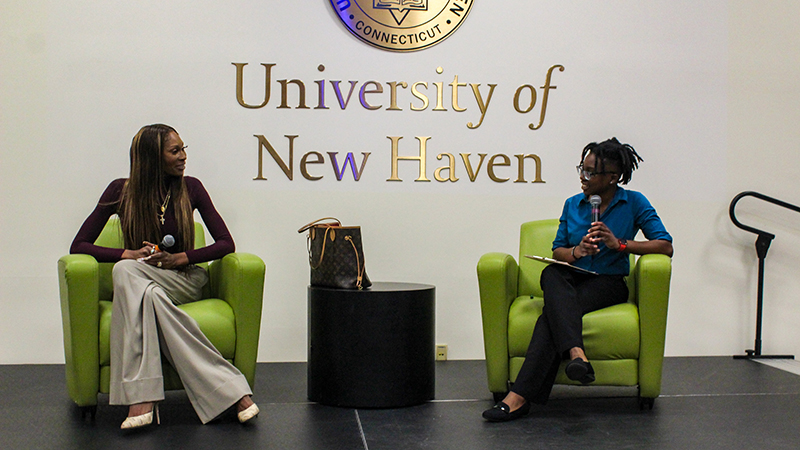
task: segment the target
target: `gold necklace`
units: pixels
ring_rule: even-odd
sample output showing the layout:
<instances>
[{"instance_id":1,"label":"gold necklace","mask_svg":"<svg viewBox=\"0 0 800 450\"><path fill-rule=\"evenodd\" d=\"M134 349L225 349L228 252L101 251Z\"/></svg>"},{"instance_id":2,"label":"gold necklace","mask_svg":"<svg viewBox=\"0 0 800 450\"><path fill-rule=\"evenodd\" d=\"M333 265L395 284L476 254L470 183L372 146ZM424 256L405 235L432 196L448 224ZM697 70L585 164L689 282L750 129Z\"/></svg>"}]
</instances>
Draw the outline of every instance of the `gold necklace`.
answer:
<instances>
[{"instance_id":1,"label":"gold necklace","mask_svg":"<svg viewBox=\"0 0 800 450\"><path fill-rule=\"evenodd\" d=\"M165 221L165 212L169 203L171 195L171 191L167 193L167 194L164 201L160 207L160 213L158 213L158 217L162 225L164 225Z\"/></svg>"}]
</instances>

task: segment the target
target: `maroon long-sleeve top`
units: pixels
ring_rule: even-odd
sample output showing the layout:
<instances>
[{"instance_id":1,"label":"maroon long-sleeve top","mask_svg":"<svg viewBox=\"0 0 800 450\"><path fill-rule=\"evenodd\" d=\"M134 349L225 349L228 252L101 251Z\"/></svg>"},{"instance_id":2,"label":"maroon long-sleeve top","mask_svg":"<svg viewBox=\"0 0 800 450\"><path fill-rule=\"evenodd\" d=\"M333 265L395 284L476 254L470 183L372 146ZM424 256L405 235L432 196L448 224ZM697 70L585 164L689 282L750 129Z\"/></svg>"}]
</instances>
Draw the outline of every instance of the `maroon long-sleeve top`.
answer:
<instances>
[{"instance_id":1,"label":"maroon long-sleeve top","mask_svg":"<svg viewBox=\"0 0 800 450\"><path fill-rule=\"evenodd\" d=\"M118 204L126 179L116 179L110 183L102 195L96 207L82 225L71 246L70 253L75 254L88 254L95 257L100 262L116 262L121 259L124 249L102 247L93 245L110 217L117 213ZM185 251L190 264L194 264L218 259L235 250L235 245L232 237L224 221L215 208L209 195L200 181L192 177L184 177L192 209L199 212L206 227L214 240L214 243L206 247ZM162 235L172 234L177 240L180 236L175 218L173 206L170 202L164 215L165 221L161 227Z\"/></svg>"}]
</instances>

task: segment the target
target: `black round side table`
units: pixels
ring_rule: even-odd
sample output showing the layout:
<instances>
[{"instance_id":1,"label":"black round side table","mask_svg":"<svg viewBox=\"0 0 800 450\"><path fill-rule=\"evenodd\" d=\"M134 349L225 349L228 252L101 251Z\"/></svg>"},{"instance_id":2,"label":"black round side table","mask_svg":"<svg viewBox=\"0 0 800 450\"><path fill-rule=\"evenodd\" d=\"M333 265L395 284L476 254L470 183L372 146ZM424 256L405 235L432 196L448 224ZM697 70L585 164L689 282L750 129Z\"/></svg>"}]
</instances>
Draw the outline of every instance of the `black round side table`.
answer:
<instances>
[{"instance_id":1,"label":"black round side table","mask_svg":"<svg viewBox=\"0 0 800 450\"><path fill-rule=\"evenodd\" d=\"M325 405L368 408L385 408L409 406L433 400L435 391L435 286L412 283L374 282L371 288L362 290L338 289L308 286L308 399Z\"/></svg>"}]
</instances>

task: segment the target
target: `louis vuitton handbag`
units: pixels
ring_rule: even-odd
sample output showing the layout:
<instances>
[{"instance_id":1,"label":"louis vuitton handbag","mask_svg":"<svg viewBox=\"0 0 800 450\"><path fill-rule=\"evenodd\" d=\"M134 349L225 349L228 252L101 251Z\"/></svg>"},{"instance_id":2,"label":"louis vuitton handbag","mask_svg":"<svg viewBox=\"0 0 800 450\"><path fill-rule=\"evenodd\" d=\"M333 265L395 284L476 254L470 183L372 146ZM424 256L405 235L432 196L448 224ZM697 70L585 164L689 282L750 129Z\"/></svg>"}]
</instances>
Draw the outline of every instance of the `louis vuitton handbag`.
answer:
<instances>
[{"instance_id":1,"label":"louis vuitton handbag","mask_svg":"<svg viewBox=\"0 0 800 450\"><path fill-rule=\"evenodd\" d=\"M371 283L365 271L365 263L362 245L360 226L342 226L340 220L329 217L316 220L300 228L297 233L307 232L307 245L310 269L310 286L351 289L362 289L370 287Z\"/></svg>"}]
</instances>

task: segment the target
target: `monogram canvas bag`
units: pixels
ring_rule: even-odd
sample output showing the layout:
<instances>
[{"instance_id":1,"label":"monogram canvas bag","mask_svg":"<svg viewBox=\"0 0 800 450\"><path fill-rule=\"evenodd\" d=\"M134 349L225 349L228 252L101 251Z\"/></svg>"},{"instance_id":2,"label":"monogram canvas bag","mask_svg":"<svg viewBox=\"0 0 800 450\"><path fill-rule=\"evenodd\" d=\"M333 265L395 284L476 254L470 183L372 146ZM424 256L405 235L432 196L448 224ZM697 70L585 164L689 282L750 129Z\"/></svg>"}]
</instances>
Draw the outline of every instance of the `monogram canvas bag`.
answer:
<instances>
[{"instance_id":1,"label":"monogram canvas bag","mask_svg":"<svg viewBox=\"0 0 800 450\"><path fill-rule=\"evenodd\" d=\"M310 286L352 289L361 289L370 287L371 283L365 271L365 264L361 236L361 228L357 226L342 226L338 219L329 217L314 221L299 229L298 234L307 231L307 245L310 269Z\"/></svg>"}]
</instances>

